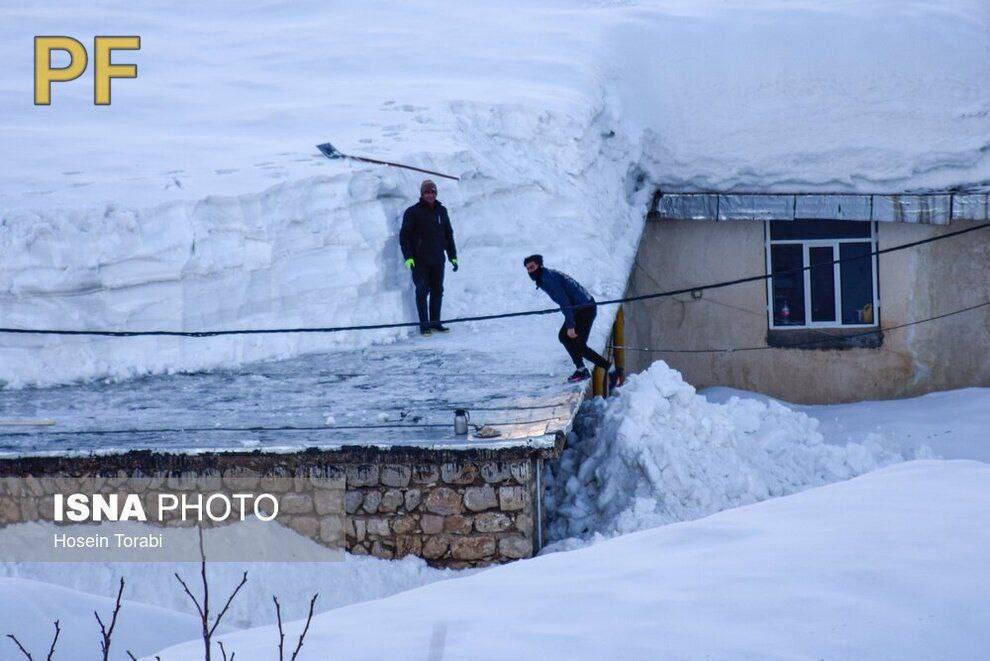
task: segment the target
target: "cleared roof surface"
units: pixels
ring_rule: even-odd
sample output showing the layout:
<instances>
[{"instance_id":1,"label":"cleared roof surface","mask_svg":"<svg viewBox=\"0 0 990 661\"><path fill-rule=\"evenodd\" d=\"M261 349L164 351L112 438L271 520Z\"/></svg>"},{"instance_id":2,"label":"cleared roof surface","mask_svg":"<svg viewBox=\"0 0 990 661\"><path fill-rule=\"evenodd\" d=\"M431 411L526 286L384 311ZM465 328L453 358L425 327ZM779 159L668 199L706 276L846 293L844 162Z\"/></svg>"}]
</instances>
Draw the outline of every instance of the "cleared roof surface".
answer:
<instances>
[{"instance_id":1,"label":"cleared roof surface","mask_svg":"<svg viewBox=\"0 0 990 661\"><path fill-rule=\"evenodd\" d=\"M586 384L567 385L564 350L539 360L491 364L491 354L470 346L478 344L479 335L461 327L448 335L344 352L309 355L287 360L251 364L238 369L147 377L119 382L101 381L57 387L0 391L0 420L49 419L56 423L48 426L0 426L0 457L112 454L135 450L181 453L216 451L294 452L309 448L334 449L347 445L424 447L448 450L513 447L552 448L555 433L568 430ZM471 416L469 436L457 436L453 428L454 408L466 408ZM478 437L477 430L486 425L501 433L493 438ZM518 372L507 369L510 364L519 364Z\"/></svg>"}]
</instances>

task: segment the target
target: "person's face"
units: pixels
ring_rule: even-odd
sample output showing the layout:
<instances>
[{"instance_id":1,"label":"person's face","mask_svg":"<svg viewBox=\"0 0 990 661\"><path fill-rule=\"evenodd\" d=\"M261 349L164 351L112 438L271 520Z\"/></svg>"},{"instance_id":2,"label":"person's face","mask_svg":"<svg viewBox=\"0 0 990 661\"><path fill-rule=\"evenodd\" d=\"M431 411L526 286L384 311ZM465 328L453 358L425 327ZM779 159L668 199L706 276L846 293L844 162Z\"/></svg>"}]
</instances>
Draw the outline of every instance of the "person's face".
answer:
<instances>
[{"instance_id":1,"label":"person's face","mask_svg":"<svg viewBox=\"0 0 990 661\"><path fill-rule=\"evenodd\" d=\"M437 195L437 190L429 188L422 192L421 196L427 203L431 204L435 202Z\"/></svg>"},{"instance_id":2,"label":"person's face","mask_svg":"<svg viewBox=\"0 0 990 661\"><path fill-rule=\"evenodd\" d=\"M539 267L536 262L531 261L526 263L525 267L528 273L531 274L535 273Z\"/></svg>"}]
</instances>

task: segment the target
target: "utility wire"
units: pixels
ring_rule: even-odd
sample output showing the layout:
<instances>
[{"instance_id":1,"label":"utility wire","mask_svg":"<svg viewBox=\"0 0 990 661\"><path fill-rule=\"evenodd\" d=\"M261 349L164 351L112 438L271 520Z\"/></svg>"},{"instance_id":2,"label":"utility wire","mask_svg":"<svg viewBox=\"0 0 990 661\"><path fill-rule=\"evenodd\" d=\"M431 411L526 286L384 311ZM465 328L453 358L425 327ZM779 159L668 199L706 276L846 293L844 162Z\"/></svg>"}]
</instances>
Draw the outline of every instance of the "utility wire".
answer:
<instances>
[{"instance_id":1,"label":"utility wire","mask_svg":"<svg viewBox=\"0 0 990 661\"><path fill-rule=\"evenodd\" d=\"M419 326L419 321L344 326L250 329L236 329L205 331L165 331L161 330L133 331L40 329L0 327L0 332L16 334L68 335L120 337L153 336L170 336L200 338L233 335L275 334L280 333L330 333L350 331L389 329ZM813 268L850 262L915 247L958 236L990 227L990 223L983 223L975 226L927 238L874 251L868 254L813 263L803 267L680 289L612 299L571 307L577 309L642 301L761 281L790 274L803 272ZM550 314L558 312L559 308L551 308L486 315L471 316L440 320L444 324L460 323Z\"/></svg>"},{"instance_id":2,"label":"utility wire","mask_svg":"<svg viewBox=\"0 0 990 661\"><path fill-rule=\"evenodd\" d=\"M734 348L696 349L680 349L646 348L617 345L613 347L629 351L635 351L653 353L699 354L716 353L731 353L735 352L769 350L776 348L799 348L805 346L821 345L826 339L822 338L776 347L766 345ZM945 318L990 306L990 301L981 303L927 318L901 324L858 333L835 336L829 335L830 338L843 339L851 339L880 334Z\"/></svg>"}]
</instances>

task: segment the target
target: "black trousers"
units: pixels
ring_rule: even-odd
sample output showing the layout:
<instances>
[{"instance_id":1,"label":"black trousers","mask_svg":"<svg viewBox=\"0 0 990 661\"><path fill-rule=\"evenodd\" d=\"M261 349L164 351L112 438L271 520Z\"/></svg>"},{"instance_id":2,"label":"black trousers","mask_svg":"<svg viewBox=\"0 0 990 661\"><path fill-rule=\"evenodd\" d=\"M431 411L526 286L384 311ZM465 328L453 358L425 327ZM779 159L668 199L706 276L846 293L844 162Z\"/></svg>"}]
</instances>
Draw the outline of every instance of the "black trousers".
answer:
<instances>
[{"instance_id":1,"label":"black trousers","mask_svg":"<svg viewBox=\"0 0 990 661\"><path fill-rule=\"evenodd\" d=\"M444 263L438 265L418 264L412 268L412 276L415 287L416 304L421 328L426 328L439 323L441 316L442 296L443 298Z\"/></svg>"},{"instance_id":2,"label":"black trousers","mask_svg":"<svg viewBox=\"0 0 990 661\"><path fill-rule=\"evenodd\" d=\"M596 315L596 307L588 308L581 308L574 311L575 327L577 337L572 339L567 336L567 326L566 321L559 331L558 338L569 354L577 369L584 369L584 359L588 359L597 366L608 370L609 364L605 358L587 346L588 337Z\"/></svg>"}]
</instances>

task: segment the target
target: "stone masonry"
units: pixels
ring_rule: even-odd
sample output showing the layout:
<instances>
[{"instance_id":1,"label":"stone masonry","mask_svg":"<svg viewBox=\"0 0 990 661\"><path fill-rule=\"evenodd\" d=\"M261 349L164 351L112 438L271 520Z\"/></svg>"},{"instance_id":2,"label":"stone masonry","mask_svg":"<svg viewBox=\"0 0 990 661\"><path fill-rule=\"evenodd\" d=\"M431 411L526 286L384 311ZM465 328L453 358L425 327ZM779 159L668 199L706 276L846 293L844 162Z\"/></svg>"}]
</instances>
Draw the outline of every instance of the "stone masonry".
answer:
<instances>
[{"instance_id":1,"label":"stone masonry","mask_svg":"<svg viewBox=\"0 0 990 661\"><path fill-rule=\"evenodd\" d=\"M80 479L101 481L104 490L115 482L137 477L151 478L149 489L162 491L223 486L225 481L249 479L258 481L258 488L279 491L280 516L278 520L306 537L339 549L342 542L347 552L390 559L411 555L422 557L432 566L458 568L482 566L529 557L538 550L537 472L543 461L559 454L562 438L554 450L534 450L524 447L447 451L403 447L385 448L344 447L339 450L310 450L291 454L253 453L213 453L178 455L141 451L109 456L0 459L0 488L5 484L3 477L16 477L18 485L35 484L35 499L27 498L15 512L0 490L0 526L18 521L51 519L51 492L76 490Z\"/></svg>"}]
</instances>

